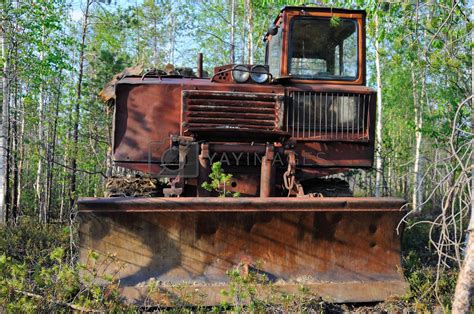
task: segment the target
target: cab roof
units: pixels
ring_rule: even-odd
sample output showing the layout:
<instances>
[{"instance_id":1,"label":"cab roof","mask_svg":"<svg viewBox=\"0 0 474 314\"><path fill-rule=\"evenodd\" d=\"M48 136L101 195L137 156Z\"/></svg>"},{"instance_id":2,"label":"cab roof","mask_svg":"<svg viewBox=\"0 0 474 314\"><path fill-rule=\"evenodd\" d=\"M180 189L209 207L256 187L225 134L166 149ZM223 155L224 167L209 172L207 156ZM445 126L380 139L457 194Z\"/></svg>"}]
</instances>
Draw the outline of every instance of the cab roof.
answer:
<instances>
[{"instance_id":1,"label":"cab roof","mask_svg":"<svg viewBox=\"0 0 474 314\"><path fill-rule=\"evenodd\" d=\"M367 15L365 10L352 9L348 9L331 7L306 6L285 6L280 10L280 14L279 15L275 18L274 23L276 23L280 17L281 12L282 13L292 11L299 11L303 10L309 12L322 12L343 13L351 13L362 14L363 16Z\"/></svg>"},{"instance_id":2,"label":"cab roof","mask_svg":"<svg viewBox=\"0 0 474 314\"><path fill-rule=\"evenodd\" d=\"M352 9L336 8L332 7L328 7L308 6L286 6L282 8L280 12L291 11L298 11L302 10L310 12L325 12L344 13L351 13L366 14L366 10Z\"/></svg>"}]
</instances>

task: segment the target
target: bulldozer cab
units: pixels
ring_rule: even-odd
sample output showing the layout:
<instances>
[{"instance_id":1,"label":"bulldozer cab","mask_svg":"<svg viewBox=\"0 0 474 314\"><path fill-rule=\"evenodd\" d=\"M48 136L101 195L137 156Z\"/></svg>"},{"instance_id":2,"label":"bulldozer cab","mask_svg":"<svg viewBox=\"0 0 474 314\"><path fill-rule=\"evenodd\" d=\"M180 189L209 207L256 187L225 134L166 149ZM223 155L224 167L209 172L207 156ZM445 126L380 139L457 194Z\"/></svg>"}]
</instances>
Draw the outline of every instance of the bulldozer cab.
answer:
<instances>
[{"instance_id":1,"label":"bulldozer cab","mask_svg":"<svg viewBox=\"0 0 474 314\"><path fill-rule=\"evenodd\" d=\"M353 11L307 7L286 7L270 27L264 38L266 45L265 61L269 68L273 78L277 79L291 78L295 81L306 81L311 84L315 84L319 82L331 82L337 84L365 84L365 11Z\"/></svg>"},{"instance_id":2,"label":"bulldozer cab","mask_svg":"<svg viewBox=\"0 0 474 314\"><path fill-rule=\"evenodd\" d=\"M374 128L376 92L365 86L365 11L309 7L284 7L266 34L266 61L264 65L230 64L215 67L213 77L188 77L156 71L122 78L115 86L113 153L115 165L157 177L165 186L158 185L154 197L130 197L134 192L121 197L81 198L78 203L80 221L80 260L86 263L90 249L102 255L113 254L125 265L115 274L121 281L123 295L132 301L160 300L174 294L176 285L205 294L205 303L211 305L230 300L219 292L230 284L226 272L236 266L263 274L283 293L295 293L302 284L313 293L329 301L342 302L372 302L403 294L407 287L400 270L400 235L396 229L402 215L403 199L394 198L354 197L348 182L333 176L354 169L370 169L373 163L375 134ZM210 181L212 165L219 160L225 173L232 175L223 189L233 195L239 193L240 197L219 197L219 192L205 190L202 185ZM146 285L151 281L161 283L151 296ZM100 270L110 274L111 268Z\"/></svg>"}]
</instances>

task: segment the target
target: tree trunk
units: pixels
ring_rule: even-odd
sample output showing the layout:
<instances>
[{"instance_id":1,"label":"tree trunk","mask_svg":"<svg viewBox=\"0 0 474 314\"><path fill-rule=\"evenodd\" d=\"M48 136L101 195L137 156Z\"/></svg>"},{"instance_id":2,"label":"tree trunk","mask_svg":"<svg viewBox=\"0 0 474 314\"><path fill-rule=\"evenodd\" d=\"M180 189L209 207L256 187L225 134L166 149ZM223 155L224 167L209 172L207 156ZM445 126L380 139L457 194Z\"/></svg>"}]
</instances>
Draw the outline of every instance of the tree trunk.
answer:
<instances>
[{"instance_id":1,"label":"tree trunk","mask_svg":"<svg viewBox=\"0 0 474 314\"><path fill-rule=\"evenodd\" d=\"M251 0L245 0L246 21L248 34L247 43L247 58L248 56L247 62L248 64L252 64L254 63L253 50L253 12Z\"/></svg>"},{"instance_id":2,"label":"tree trunk","mask_svg":"<svg viewBox=\"0 0 474 314\"><path fill-rule=\"evenodd\" d=\"M157 19L156 12L153 12L153 17L152 15L153 21L153 60L152 64L155 69L158 65L158 37L157 39L158 34L156 33L158 33L157 29L158 25ZM153 6L156 6L155 1L153 1ZM155 7L152 9L155 10ZM87 0L88 2L90 1L88 0ZM84 18L87 19L87 17ZM85 22L84 25L86 25Z\"/></svg>"},{"instance_id":3,"label":"tree trunk","mask_svg":"<svg viewBox=\"0 0 474 314\"><path fill-rule=\"evenodd\" d=\"M23 141L25 130L25 116L24 112L25 112L23 103L20 99L19 110L19 114L21 117L20 122L21 120L20 127L20 133L16 136L18 140L19 145L18 162L18 175L16 187L17 192L16 203L15 205L17 210L19 210L21 205L21 200L22 190L21 186L22 182L22 174L24 162L25 147Z\"/></svg>"},{"instance_id":4,"label":"tree trunk","mask_svg":"<svg viewBox=\"0 0 474 314\"><path fill-rule=\"evenodd\" d=\"M466 253L458 278L455 291L452 308L452 313L456 314L467 313L472 309L471 305L474 286L474 208L471 201L471 216L468 231Z\"/></svg>"},{"instance_id":5,"label":"tree trunk","mask_svg":"<svg viewBox=\"0 0 474 314\"><path fill-rule=\"evenodd\" d=\"M59 108L61 100L61 89L60 87L62 83L61 79L62 71L60 71L58 77L57 81L56 86L60 86L57 88L56 95L55 107L53 117L53 124L50 137L50 146L48 150L48 161L47 174L46 179L47 177L46 189L47 193L46 202L46 210L51 213L52 207L52 198L54 187L53 188L54 176L54 169L56 149L57 129L59 112Z\"/></svg>"},{"instance_id":6,"label":"tree trunk","mask_svg":"<svg viewBox=\"0 0 474 314\"><path fill-rule=\"evenodd\" d=\"M375 43L376 69L377 91L377 103L376 126L376 132L377 136L376 145L376 168L375 166L376 173L375 192L375 196L378 197L382 196L382 190L383 170L382 157L381 153L382 149L382 126L383 128L382 115L383 111L382 104L382 94L381 71L380 63L379 42L379 20L377 12L375 12Z\"/></svg>"},{"instance_id":7,"label":"tree trunk","mask_svg":"<svg viewBox=\"0 0 474 314\"><path fill-rule=\"evenodd\" d=\"M246 62L246 55L245 57L246 51L246 30L245 23L246 15L244 12L243 20L244 18L244 22L242 24L242 28L240 44L240 52L241 50L240 62L241 64L245 64Z\"/></svg>"},{"instance_id":8,"label":"tree trunk","mask_svg":"<svg viewBox=\"0 0 474 314\"><path fill-rule=\"evenodd\" d=\"M474 209L473 190L471 190L471 213L467 233L467 239L466 254L457 280L452 307L452 313L456 314L467 313L472 310L472 299L474 287ZM473 183L474 173L474 155L472 155L472 151L474 151L474 142L471 146L471 188ZM471 93L474 93L474 73L471 71ZM474 130L474 114L471 110L471 134ZM471 99L471 108L474 108L474 99ZM474 56L474 47L471 51L472 56Z\"/></svg>"},{"instance_id":9,"label":"tree trunk","mask_svg":"<svg viewBox=\"0 0 474 314\"><path fill-rule=\"evenodd\" d=\"M7 182L6 178L8 166L7 153L7 140L8 132L9 110L9 100L10 96L9 94L10 90L9 85L9 62L6 34L6 23L2 26L0 38L2 53L2 57L4 61L3 67L2 88L3 96L0 132L0 224L5 224L7 220L7 208L5 202L6 196Z\"/></svg>"},{"instance_id":10,"label":"tree trunk","mask_svg":"<svg viewBox=\"0 0 474 314\"><path fill-rule=\"evenodd\" d=\"M44 140L44 134L45 136L44 127L44 87L43 83L45 78L41 78L41 81L39 89L38 108L38 158L36 178L35 185L36 203L38 207L38 217L40 222L46 222L45 202L44 191L43 164L43 158L45 157ZM42 62L44 58L44 51L40 51L39 61ZM45 35L43 26L42 35L42 44L44 44Z\"/></svg>"},{"instance_id":11,"label":"tree trunk","mask_svg":"<svg viewBox=\"0 0 474 314\"><path fill-rule=\"evenodd\" d=\"M78 134L79 130L80 108L80 104L82 96L82 84L84 68L85 41L87 33L88 26L89 10L93 0L87 0L84 18L83 22L81 42L80 50L79 54L79 70L77 86L76 93L76 101L74 109L73 132L73 147L71 161L71 176L70 189L69 206L72 211L77 196L76 193L77 158L78 150Z\"/></svg>"},{"instance_id":12,"label":"tree trunk","mask_svg":"<svg viewBox=\"0 0 474 314\"><path fill-rule=\"evenodd\" d=\"M418 98L416 85L417 83L414 66L412 63L412 77L413 99L414 106L415 124L415 155L413 175L413 183L412 206L414 210L421 210L420 205L422 202L422 196L421 183L422 179L421 160L421 151L422 135L421 130L423 121L422 118L422 111L421 102ZM424 77L422 80L422 91L424 88ZM423 90L422 93L423 96Z\"/></svg>"},{"instance_id":13,"label":"tree trunk","mask_svg":"<svg viewBox=\"0 0 474 314\"><path fill-rule=\"evenodd\" d=\"M62 171L63 172L62 177L61 187L59 197L60 201L59 210L59 221L62 223L64 221L65 213L65 207L67 206L65 201L67 197L66 185L66 181L65 179L67 176L67 172L66 168L63 168ZM66 165L67 161L67 157L65 155L63 161Z\"/></svg>"},{"instance_id":14,"label":"tree trunk","mask_svg":"<svg viewBox=\"0 0 474 314\"><path fill-rule=\"evenodd\" d=\"M235 63L235 13L235 1L237 0L230 0L231 12L231 21L230 40L230 61L232 64Z\"/></svg>"},{"instance_id":15,"label":"tree trunk","mask_svg":"<svg viewBox=\"0 0 474 314\"><path fill-rule=\"evenodd\" d=\"M20 136L18 129L18 124L20 120L19 115L20 110L18 102L18 84L19 84L17 75L15 75L14 83L13 98L14 98L12 104L13 112L11 112L12 120L11 125L10 138L12 142L11 148L10 159L10 167L13 177L10 195L10 214L11 220L15 223L17 218L19 198L20 194L19 187L20 172L19 167L19 147L22 145ZM15 65L12 67L13 73L17 74L17 65L15 61ZM17 50L15 46L15 58L17 61Z\"/></svg>"},{"instance_id":16,"label":"tree trunk","mask_svg":"<svg viewBox=\"0 0 474 314\"><path fill-rule=\"evenodd\" d=\"M175 59L174 55L175 47L176 27L176 17L174 13L172 11L170 14L170 23L169 32L170 44L169 59L169 63L174 65L175 63Z\"/></svg>"}]
</instances>

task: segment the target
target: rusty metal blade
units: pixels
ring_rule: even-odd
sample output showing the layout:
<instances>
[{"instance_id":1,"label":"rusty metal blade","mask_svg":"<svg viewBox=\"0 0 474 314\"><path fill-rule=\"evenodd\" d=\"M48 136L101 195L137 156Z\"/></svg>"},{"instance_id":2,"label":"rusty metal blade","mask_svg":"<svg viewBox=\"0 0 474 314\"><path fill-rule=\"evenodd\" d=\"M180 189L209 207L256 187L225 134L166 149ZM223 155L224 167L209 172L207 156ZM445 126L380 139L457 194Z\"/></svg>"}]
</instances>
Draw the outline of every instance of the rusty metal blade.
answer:
<instances>
[{"instance_id":1,"label":"rusty metal blade","mask_svg":"<svg viewBox=\"0 0 474 314\"><path fill-rule=\"evenodd\" d=\"M80 259L84 264L87 260L88 251L93 250L102 254L115 253L119 261L127 266L117 274L123 286L123 294L130 300L140 302L147 298L147 282L153 279L161 282L160 291L169 291L175 285L184 283L206 295L206 304L216 304L226 298L218 293L229 282L225 272L242 262L247 263L257 271L266 274L279 290L288 292L296 291L298 286L303 285L327 300L338 302L361 302L378 301L404 293L408 287L400 271L400 236L395 229L404 213L400 209L404 204L404 200L393 198L156 198L141 199L105 198L79 200L80 234Z\"/></svg>"},{"instance_id":2,"label":"rusty metal blade","mask_svg":"<svg viewBox=\"0 0 474 314\"><path fill-rule=\"evenodd\" d=\"M256 212L263 211L280 212L303 211L363 211L380 211L399 212L406 202L400 198L370 198L340 197L312 198L308 197L296 198L281 197L263 198L250 197L232 198L201 197L197 198L120 198L81 198L78 203L80 213L93 211L102 212L187 212Z\"/></svg>"}]
</instances>

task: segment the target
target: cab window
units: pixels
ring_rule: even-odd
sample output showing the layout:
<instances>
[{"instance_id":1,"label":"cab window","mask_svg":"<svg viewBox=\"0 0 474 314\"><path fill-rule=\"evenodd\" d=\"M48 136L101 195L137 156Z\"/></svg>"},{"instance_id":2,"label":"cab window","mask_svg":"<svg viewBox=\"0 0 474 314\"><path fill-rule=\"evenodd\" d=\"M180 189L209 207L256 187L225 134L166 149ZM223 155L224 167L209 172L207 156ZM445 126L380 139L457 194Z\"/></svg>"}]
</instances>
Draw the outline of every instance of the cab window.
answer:
<instances>
[{"instance_id":1,"label":"cab window","mask_svg":"<svg viewBox=\"0 0 474 314\"><path fill-rule=\"evenodd\" d=\"M356 80L358 73L358 45L357 34L358 30L356 21L351 19L339 19L331 21L331 18L322 18L296 17L291 20L290 30L289 51L289 62L288 66L290 75L297 78L307 79L338 80Z\"/></svg>"}]
</instances>

